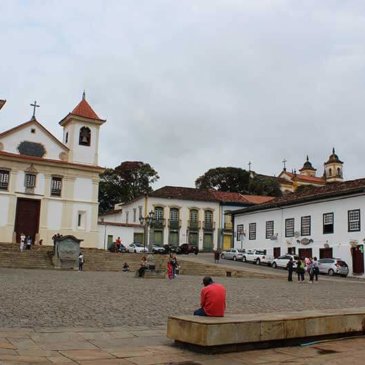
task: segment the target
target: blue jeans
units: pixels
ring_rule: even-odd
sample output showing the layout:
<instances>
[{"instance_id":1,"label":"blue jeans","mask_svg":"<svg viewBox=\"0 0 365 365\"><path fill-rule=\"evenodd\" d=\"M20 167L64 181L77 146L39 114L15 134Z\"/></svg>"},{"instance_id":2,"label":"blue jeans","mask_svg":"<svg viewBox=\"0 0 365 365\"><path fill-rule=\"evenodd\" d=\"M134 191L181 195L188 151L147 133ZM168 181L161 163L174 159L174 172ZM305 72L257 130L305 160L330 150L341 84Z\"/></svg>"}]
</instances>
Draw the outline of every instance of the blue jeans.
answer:
<instances>
[{"instance_id":1,"label":"blue jeans","mask_svg":"<svg viewBox=\"0 0 365 365\"><path fill-rule=\"evenodd\" d=\"M200 308L194 311L194 315L201 316L206 316L206 314L203 308Z\"/></svg>"}]
</instances>

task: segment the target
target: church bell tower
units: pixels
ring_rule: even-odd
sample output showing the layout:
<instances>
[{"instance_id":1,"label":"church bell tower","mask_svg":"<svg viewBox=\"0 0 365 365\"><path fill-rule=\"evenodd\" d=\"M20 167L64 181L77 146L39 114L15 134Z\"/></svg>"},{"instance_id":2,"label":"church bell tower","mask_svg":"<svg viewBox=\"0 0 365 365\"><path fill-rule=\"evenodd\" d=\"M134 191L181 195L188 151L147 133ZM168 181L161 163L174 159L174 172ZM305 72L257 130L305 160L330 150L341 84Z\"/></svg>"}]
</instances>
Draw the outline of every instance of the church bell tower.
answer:
<instances>
[{"instance_id":1,"label":"church bell tower","mask_svg":"<svg viewBox=\"0 0 365 365\"><path fill-rule=\"evenodd\" d=\"M326 182L342 182L343 180L343 162L339 160L339 159L333 147L332 153L329 157L328 161L324 163L324 175Z\"/></svg>"},{"instance_id":2,"label":"church bell tower","mask_svg":"<svg viewBox=\"0 0 365 365\"><path fill-rule=\"evenodd\" d=\"M78 105L65 117L59 123L63 128L63 142L69 149L68 162L83 164L98 166L98 156L99 134L100 126L106 122L97 115L86 100L85 92L84 91L82 99Z\"/></svg>"}]
</instances>

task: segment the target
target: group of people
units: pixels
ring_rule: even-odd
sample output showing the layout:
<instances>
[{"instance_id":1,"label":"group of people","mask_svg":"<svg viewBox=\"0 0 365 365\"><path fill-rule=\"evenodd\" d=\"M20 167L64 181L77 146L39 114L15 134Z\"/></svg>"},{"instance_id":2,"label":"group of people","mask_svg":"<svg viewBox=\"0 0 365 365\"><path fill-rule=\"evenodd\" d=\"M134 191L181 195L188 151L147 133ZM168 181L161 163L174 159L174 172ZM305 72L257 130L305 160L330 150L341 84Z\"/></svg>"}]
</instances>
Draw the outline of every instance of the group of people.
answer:
<instances>
[{"instance_id":1,"label":"group of people","mask_svg":"<svg viewBox=\"0 0 365 365\"><path fill-rule=\"evenodd\" d=\"M179 271L179 267L176 255L170 254L167 264L167 275L169 279L175 279ZM143 256L141 260L140 266L138 270L138 275L139 277L143 277L147 269L151 270L155 270L155 266L152 259L148 260L146 256ZM123 266L122 271L129 271L129 266L126 262Z\"/></svg>"},{"instance_id":2,"label":"group of people","mask_svg":"<svg viewBox=\"0 0 365 365\"><path fill-rule=\"evenodd\" d=\"M297 274L298 282L303 283L305 280L305 273L309 274L309 282L313 284L313 280L318 281L319 270L317 257L312 258L306 258L303 260L299 259L296 263L296 269L294 263L294 261L291 257L287 265L288 273L288 281L293 281L292 276L295 268Z\"/></svg>"},{"instance_id":3,"label":"group of people","mask_svg":"<svg viewBox=\"0 0 365 365\"><path fill-rule=\"evenodd\" d=\"M22 253L25 249L30 250L32 245L32 238L29 234L27 237L24 233L21 233L20 238L20 250Z\"/></svg>"},{"instance_id":4,"label":"group of people","mask_svg":"<svg viewBox=\"0 0 365 365\"><path fill-rule=\"evenodd\" d=\"M178 262L175 254L170 254L169 259L167 265L167 271L168 277L169 279L173 279L177 276L179 268Z\"/></svg>"}]
</instances>

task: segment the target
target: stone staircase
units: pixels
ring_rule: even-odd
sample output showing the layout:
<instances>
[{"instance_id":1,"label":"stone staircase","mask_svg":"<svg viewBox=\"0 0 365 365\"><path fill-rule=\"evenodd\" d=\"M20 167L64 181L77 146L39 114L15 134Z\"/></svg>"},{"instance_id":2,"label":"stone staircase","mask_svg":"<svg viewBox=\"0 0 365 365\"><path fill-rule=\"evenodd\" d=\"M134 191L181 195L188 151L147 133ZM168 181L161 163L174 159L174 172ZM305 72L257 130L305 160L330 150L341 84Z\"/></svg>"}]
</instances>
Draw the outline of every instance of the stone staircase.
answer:
<instances>
[{"instance_id":1,"label":"stone staircase","mask_svg":"<svg viewBox=\"0 0 365 365\"><path fill-rule=\"evenodd\" d=\"M32 246L32 250L26 250L20 253L18 244L0 243L0 267L7 268L46 269L55 269L52 262L53 246ZM128 263L131 271L136 271L140 266L142 254L128 253L112 253L103 250L90 248L81 248L85 258L84 271L121 271L124 262ZM199 259L199 256L183 255L178 255L177 257L180 267L180 275L187 275L221 277L225 276L236 277L256 277L263 278L271 275L254 273L243 269L235 267L223 265L210 264ZM160 267L166 271L167 267L168 255L153 255L156 262L159 261Z\"/></svg>"},{"instance_id":2,"label":"stone staircase","mask_svg":"<svg viewBox=\"0 0 365 365\"><path fill-rule=\"evenodd\" d=\"M11 268L26 268L49 269L53 269L53 265L51 259L52 247L42 246L34 246L34 249L20 252L18 244L0 243L0 267Z\"/></svg>"}]
</instances>

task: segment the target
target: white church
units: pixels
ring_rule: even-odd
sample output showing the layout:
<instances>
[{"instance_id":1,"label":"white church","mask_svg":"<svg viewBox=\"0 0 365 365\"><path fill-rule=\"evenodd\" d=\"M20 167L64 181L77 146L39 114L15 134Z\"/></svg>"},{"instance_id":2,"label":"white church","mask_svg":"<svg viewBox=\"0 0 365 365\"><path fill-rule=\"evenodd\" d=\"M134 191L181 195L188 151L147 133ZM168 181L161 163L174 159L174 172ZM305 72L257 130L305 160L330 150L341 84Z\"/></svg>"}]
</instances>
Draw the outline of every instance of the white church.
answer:
<instances>
[{"instance_id":1,"label":"white church","mask_svg":"<svg viewBox=\"0 0 365 365\"><path fill-rule=\"evenodd\" d=\"M86 100L84 92L82 99L78 105L59 122L63 130L62 142L49 132L35 117L35 102L33 116L30 120L11 129L0 133L0 242L19 242L20 233L31 236L34 243L53 244L52 237L57 233L64 235L71 234L83 240L83 247L97 247L98 235L97 219L98 213L98 197L99 175L105 170L98 165L98 150L100 126L104 124L106 120L100 118ZM6 103L2 100L1 107Z\"/></svg>"}]
</instances>

